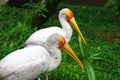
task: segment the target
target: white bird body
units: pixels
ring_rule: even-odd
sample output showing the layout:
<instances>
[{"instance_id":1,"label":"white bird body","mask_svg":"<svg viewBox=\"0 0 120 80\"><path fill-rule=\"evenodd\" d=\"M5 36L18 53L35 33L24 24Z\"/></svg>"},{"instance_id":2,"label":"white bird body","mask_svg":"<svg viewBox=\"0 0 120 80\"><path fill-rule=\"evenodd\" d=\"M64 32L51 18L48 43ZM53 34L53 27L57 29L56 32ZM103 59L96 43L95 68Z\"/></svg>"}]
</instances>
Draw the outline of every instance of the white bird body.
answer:
<instances>
[{"instance_id":1,"label":"white bird body","mask_svg":"<svg viewBox=\"0 0 120 80\"><path fill-rule=\"evenodd\" d=\"M67 42L69 42L71 38L73 32L72 31L72 27L77 31L83 40L86 45L86 42L83 36L82 35L82 34L79 29L74 18L74 16L72 12L72 11L67 8L62 9L59 13L59 20L61 24L62 28L54 26L52 27L41 29L32 34L26 41L24 45L24 47L34 45L39 45L43 46L45 42L49 36L55 33L57 33L61 34L65 38Z\"/></svg>"},{"instance_id":2,"label":"white bird body","mask_svg":"<svg viewBox=\"0 0 120 80\"><path fill-rule=\"evenodd\" d=\"M35 45L39 45L43 46L49 36L55 33L58 33L65 37L66 41L68 41L68 39L66 37L64 32L61 28L57 27L48 27L50 28L45 28L37 31L30 36L26 41L25 43L25 47L28 46Z\"/></svg>"},{"instance_id":3,"label":"white bird body","mask_svg":"<svg viewBox=\"0 0 120 80\"><path fill-rule=\"evenodd\" d=\"M60 48L61 49L68 53L80 66L84 71L83 64L81 62L69 46L66 42L65 38L61 35L57 33L56 34L52 34L47 40L44 45L44 47L40 46L32 46L28 47L18 50L15 51L9 54L4 58L0 61L0 80L33 80L37 78L39 74L50 71L56 69L59 65L61 61L61 52Z\"/></svg>"},{"instance_id":4,"label":"white bird body","mask_svg":"<svg viewBox=\"0 0 120 80\"><path fill-rule=\"evenodd\" d=\"M74 16L72 12L72 11L67 8L65 8L63 9L59 12L59 20L61 24L62 28L55 26L47 28L42 29L37 31L30 36L26 41L23 46L24 47L30 46L39 45L44 47L44 45L49 36L55 33L59 33L60 34L65 38L67 42L69 42L71 38L73 32L72 31L72 27L76 30L83 40L86 45L86 42L79 28L78 27L74 18ZM46 80L48 80L48 76L46 76Z\"/></svg>"},{"instance_id":5,"label":"white bird body","mask_svg":"<svg viewBox=\"0 0 120 80\"><path fill-rule=\"evenodd\" d=\"M46 66L48 66L47 61L48 60L50 60L45 58L49 55L45 53L47 52L46 51L43 47L37 46L30 46L32 47L23 48L25 49L18 50L12 53L11 53L0 62L0 77L4 78L6 78L2 80L16 80L14 79L21 80L34 80L38 75L38 74L43 72L46 64ZM42 52L45 52L44 55L40 54L38 54ZM45 55L47 56L44 56ZM28 74L29 73L31 74Z\"/></svg>"},{"instance_id":6,"label":"white bird body","mask_svg":"<svg viewBox=\"0 0 120 80\"><path fill-rule=\"evenodd\" d=\"M68 43L72 35L72 29L70 25L74 26L75 30L81 35L80 31L74 19L73 14L70 10L65 8L65 9L62 10L64 11L60 11L60 15L59 16L60 22L62 26L62 28L56 27L45 28L38 31L31 35L25 43L25 46L29 46L31 47L22 48L24 49L17 50L11 53L0 61L0 80L32 80L36 79L38 75L44 72L47 72L55 69L56 68L57 68L61 61L61 53L60 49L62 49L66 51L80 66L83 70L84 70L83 66L81 62L78 58L74 53L66 42L67 41ZM82 38L86 45L86 43L84 39L82 35ZM58 36L54 35L56 32ZM70 12L70 16L68 15ZM58 35L59 32L60 35ZM67 22L66 20L67 18ZM30 46L31 45L33 46ZM37 46L38 45L40 46Z\"/></svg>"},{"instance_id":7,"label":"white bird body","mask_svg":"<svg viewBox=\"0 0 120 80\"><path fill-rule=\"evenodd\" d=\"M45 47L39 46L32 46L28 47L18 50L15 51L11 53L4 58L0 61L0 80L33 80L37 78L39 74L53 70L56 68L57 68L61 61L61 52L59 48L58 49L59 44L59 40L58 42L60 36L56 34L53 34L53 36L50 36L46 42L45 45Z\"/></svg>"},{"instance_id":8,"label":"white bird body","mask_svg":"<svg viewBox=\"0 0 120 80\"><path fill-rule=\"evenodd\" d=\"M4 77L6 78L2 80L33 80L37 78L40 73L41 75L41 73L53 70L56 68L57 68L61 61L61 52L60 54L56 54L56 57L57 55L58 59L52 57L44 47L38 46L33 46L29 47L15 51L11 53L7 56L1 60L0 65L0 77L4 78ZM43 54L44 52L44 56Z\"/></svg>"}]
</instances>

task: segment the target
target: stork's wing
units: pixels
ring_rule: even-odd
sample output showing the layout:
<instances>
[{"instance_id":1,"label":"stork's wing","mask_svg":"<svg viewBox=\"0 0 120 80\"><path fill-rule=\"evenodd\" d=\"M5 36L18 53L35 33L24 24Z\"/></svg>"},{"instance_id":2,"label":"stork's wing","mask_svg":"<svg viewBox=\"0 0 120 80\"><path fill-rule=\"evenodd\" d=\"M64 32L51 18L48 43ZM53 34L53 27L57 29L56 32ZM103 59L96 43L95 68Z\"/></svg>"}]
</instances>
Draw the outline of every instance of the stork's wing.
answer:
<instances>
[{"instance_id":1,"label":"stork's wing","mask_svg":"<svg viewBox=\"0 0 120 80\"><path fill-rule=\"evenodd\" d=\"M45 71L46 69L47 71L47 64L48 66L47 62L49 61L49 55L45 48L38 46L32 46L30 47L29 47L19 50L16 51L11 53L7 56L1 60L0 65L0 77L3 78L8 78L8 80L26 80L34 78L36 78L38 75L39 74ZM18 79L13 79L13 77L16 78Z\"/></svg>"},{"instance_id":2,"label":"stork's wing","mask_svg":"<svg viewBox=\"0 0 120 80\"><path fill-rule=\"evenodd\" d=\"M63 36L65 37L65 35L62 29L58 27L51 27L49 28L45 28L37 31L30 36L26 41L24 45L25 46L36 45L40 45L44 44L48 37L53 34L55 33L59 33Z\"/></svg>"}]
</instances>

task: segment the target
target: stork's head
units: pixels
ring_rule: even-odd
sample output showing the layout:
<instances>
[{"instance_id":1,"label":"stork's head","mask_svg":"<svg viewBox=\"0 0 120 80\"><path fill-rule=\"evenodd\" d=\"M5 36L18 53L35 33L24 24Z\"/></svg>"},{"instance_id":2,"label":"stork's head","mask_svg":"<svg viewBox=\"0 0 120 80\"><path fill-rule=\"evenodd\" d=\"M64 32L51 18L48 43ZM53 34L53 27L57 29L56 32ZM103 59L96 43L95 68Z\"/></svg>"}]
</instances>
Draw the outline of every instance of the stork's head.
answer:
<instances>
[{"instance_id":1,"label":"stork's head","mask_svg":"<svg viewBox=\"0 0 120 80\"><path fill-rule=\"evenodd\" d=\"M53 34L49 37L47 42L50 42L47 44L51 44L49 45L54 46L58 48L59 49L64 50L68 55L69 53L69 57L70 56L79 64L83 71L84 69L82 62L78 59L78 58L70 47L67 43L65 38L61 35L57 33Z\"/></svg>"},{"instance_id":2,"label":"stork's head","mask_svg":"<svg viewBox=\"0 0 120 80\"><path fill-rule=\"evenodd\" d=\"M73 12L69 9L67 8L62 9L59 13L59 17L64 17L65 20L74 28L81 37L84 43L87 44L86 41L83 36L75 20Z\"/></svg>"}]
</instances>

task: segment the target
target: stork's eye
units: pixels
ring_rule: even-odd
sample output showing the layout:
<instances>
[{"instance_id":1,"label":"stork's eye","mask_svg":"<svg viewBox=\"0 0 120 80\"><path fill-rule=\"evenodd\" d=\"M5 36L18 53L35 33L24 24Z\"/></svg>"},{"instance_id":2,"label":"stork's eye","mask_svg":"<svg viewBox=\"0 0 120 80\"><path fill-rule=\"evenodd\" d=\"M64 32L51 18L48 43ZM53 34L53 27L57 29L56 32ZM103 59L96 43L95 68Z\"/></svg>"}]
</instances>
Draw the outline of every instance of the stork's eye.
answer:
<instances>
[{"instance_id":1,"label":"stork's eye","mask_svg":"<svg viewBox=\"0 0 120 80\"><path fill-rule=\"evenodd\" d=\"M65 37L61 37L59 41L59 48L61 48L65 45L66 41L64 38Z\"/></svg>"},{"instance_id":2,"label":"stork's eye","mask_svg":"<svg viewBox=\"0 0 120 80\"><path fill-rule=\"evenodd\" d=\"M61 42L59 43L64 45L64 41L59 41Z\"/></svg>"},{"instance_id":3,"label":"stork's eye","mask_svg":"<svg viewBox=\"0 0 120 80\"><path fill-rule=\"evenodd\" d=\"M65 16L68 18L71 16L67 15Z\"/></svg>"}]
</instances>

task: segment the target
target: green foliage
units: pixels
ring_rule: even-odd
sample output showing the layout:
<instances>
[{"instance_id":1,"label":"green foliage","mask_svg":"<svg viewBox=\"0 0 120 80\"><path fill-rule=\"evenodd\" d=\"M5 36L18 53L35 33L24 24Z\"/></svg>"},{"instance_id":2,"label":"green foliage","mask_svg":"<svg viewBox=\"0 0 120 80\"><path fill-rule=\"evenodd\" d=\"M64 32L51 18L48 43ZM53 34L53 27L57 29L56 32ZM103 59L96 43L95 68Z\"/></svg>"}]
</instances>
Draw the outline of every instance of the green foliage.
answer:
<instances>
[{"instance_id":1,"label":"green foliage","mask_svg":"<svg viewBox=\"0 0 120 80\"><path fill-rule=\"evenodd\" d=\"M26 7L31 8L35 11L34 12L38 13L36 12L40 12L39 16L41 16L46 17L43 12L48 12L48 10L46 8L46 2L47 4L48 0L42 0L40 4L40 2L36 3L33 3L32 0L30 0L28 4L27 2L24 6L28 6Z\"/></svg>"},{"instance_id":2,"label":"green foliage","mask_svg":"<svg viewBox=\"0 0 120 80\"><path fill-rule=\"evenodd\" d=\"M112 7L112 10L116 12L120 12L118 10L120 3L120 1L118 0L108 0L105 6L106 7Z\"/></svg>"},{"instance_id":3,"label":"green foliage","mask_svg":"<svg viewBox=\"0 0 120 80\"><path fill-rule=\"evenodd\" d=\"M84 61L84 63L87 75L88 75L88 79L91 80L96 80L95 77L95 72L92 65L87 61Z\"/></svg>"},{"instance_id":4,"label":"green foliage","mask_svg":"<svg viewBox=\"0 0 120 80\"><path fill-rule=\"evenodd\" d=\"M33 3L32 0L29 0L29 2L23 5L23 6L34 9L37 9L37 3Z\"/></svg>"},{"instance_id":5,"label":"green foliage","mask_svg":"<svg viewBox=\"0 0 120 80\"><path fill-rule=\"evenodd\" d=\"M82 55L83 59L85 56L85 55L82 45L82 40L80 36L78 36L78 39L80 48Z\"/></svg>"},{"instance_id":6,"label":"green foliage","mask_svg":"<svg viewBox=\"0 0 120 80\"><path fill-rule=\"evenodd\" d=\"M104 8L90 7L85 6L73 5L60 4L57 9L59 10L64 7L67 7L71 9L74 13L75 18L77 23L81 30L87 42L87 46L82 46L82 47L84 51L82 53L81 51L79 42L77 33L73 30L73 35L71 40L69 43L72 48L76 54L83 63L85 67L85 73L84 71L83 73L78 64L74 62L74 60L69 57L65 52L62 52L62 61L58 68L55 70L50 72L49 75L49 80L88 80L93 79L95 75L96 80L120 80L120 44L120 38L119 34L120 30L120 25L115 25L112 23L115 17L116 13L113 11L109 9ZM36 29L30 28L32 18L34 15L34 9L26 10L28 9L20 9L16 8L2 7L0 11L0 59L1 59L8 54L20 48L28 37L34 32L38 29ZM51 16L51 17L43 26L45 27L54 26L60 26L58 19L55 14L55 16ZM45 80L45 74L40 74L41 80Z\"/></svg>"},{"instance_id":7,"label":"green foliage","mask_svg":"<svg viewBox=\"0 0 120 80\"><path fill-rule=\"evenodd\" d=\"M85 54L82 46L82 41L80 36L78 36L79 44L82 55L84 62L83 61L85 68L85 70L88 76L88 79L91 80L96 80L95 77L95 73L93 67L89 61L87 59L86 61L85 55L88 55L86 54ZM98 58L96 57L94 56L94 58ZM93 57L90 58L93 59ZM93 56L93 55L92 54L92 56Z\"/></svg>"},{"instance_id":8,"label":"green foliage","mask_svg":"<svg viewBox=\"0 0 120 80\"><path fill-rule=\"evenodd\" d=\"M1 44L0 49L1 47L0 54L0 59L2 58L11 52L15 50L20 48L27 38L29 36L37 29L30 29L30 24L32 17L32 9L31 11L27 10L13 8L5 7L1 9L0 20L1 21L0 24L0 46ZM9 16L6 16L7 15Z\"/></svg>"}]
</instances>

